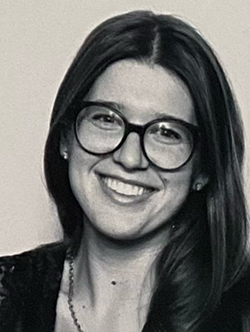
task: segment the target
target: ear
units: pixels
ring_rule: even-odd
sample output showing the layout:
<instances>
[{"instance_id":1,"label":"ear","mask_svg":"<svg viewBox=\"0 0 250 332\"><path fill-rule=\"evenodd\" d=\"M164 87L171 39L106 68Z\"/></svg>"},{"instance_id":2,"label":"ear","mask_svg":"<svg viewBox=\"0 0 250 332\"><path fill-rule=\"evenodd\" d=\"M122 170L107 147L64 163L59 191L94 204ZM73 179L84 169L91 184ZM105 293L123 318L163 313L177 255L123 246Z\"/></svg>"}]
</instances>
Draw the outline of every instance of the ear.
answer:
<instances>
[{"instance_id":1,"label":"ear","mask_svg":"<svg viewBox=\"0 0 250 332\"><path fill-rule=\"evenodd\" d=\"M67 160L68 158L69 153L70 149L70 146L69 137L65 136L62 136L60 142L60 155L61 155L63 159Z\"/></svg>"},{"instance_id":2,"label":"ear","mask_svg":"<svg viewBox=\"0 0 250 332\"><path fill-rule=\"evenodd\" d=\"M192 188L192 190L196 191L200 191L206 186L209 181L209 177L205 173L201 172L200 173L196 175L193 181Z\"/></svg>"}]
</instances>

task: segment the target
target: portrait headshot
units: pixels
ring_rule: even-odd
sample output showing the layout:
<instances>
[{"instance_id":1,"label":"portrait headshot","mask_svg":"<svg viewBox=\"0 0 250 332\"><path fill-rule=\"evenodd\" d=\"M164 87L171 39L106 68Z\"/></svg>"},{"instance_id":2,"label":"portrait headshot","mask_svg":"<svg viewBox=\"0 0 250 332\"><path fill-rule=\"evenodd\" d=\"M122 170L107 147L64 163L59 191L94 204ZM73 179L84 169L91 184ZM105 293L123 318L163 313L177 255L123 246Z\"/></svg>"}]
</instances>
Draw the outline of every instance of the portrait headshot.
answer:
<instances>
[{"instance_id":1,"label":"portrait headshot","mask_svg":"<svg viewBox=\"0 0 250 332\"><path fill-rule=\"evenodd\" d=\"M95 2L75 0L70 2L4 1L0 15L2 36L0 61L1 71L1 161L0 286L0 332L250 332L250 276L249 243L250 162L249 63L249 25L250 3L245 0L240 7L236 2L161 1Z\"/></svg>"}]
</instances>

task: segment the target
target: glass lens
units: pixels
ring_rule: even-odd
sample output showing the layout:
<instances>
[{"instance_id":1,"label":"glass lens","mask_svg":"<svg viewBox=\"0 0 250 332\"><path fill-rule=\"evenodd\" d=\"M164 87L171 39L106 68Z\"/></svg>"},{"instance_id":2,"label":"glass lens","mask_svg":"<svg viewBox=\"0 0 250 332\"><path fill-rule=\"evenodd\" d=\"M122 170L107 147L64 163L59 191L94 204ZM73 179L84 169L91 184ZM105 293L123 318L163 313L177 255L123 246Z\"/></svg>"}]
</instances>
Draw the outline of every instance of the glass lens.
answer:
<instances>
[{"instance_id":1,"label":"glass lens","mask_svg":"<svg viewBox=\"0 0 250 332\"><path fill-rule=\"evenodd\" d=\"M146 132L144 136L144 145L145 151L148 157L153 163L162 168L169 169L174 169L179 167L185 163L191 155L193 148L193 137L191 132L183 125L173 121L164 121L155 123L148 127Z\"/></svg>"},{"instance_id":2,"label":"glass lens","mask_svg":"<svg viewBox=\"0 0 250 332\"><path fill-rule=\"evenodd\" d=\"M118 114L114 112L110 109L104 106L98 105L90 105L92 106L85 107L79 114L77 118L76 125L76 134L79 141L83 148L93 153L107 153L115 149L118 144L119 144L123 137L125 126L122 118Z\"/></svg>"}]
</instances>

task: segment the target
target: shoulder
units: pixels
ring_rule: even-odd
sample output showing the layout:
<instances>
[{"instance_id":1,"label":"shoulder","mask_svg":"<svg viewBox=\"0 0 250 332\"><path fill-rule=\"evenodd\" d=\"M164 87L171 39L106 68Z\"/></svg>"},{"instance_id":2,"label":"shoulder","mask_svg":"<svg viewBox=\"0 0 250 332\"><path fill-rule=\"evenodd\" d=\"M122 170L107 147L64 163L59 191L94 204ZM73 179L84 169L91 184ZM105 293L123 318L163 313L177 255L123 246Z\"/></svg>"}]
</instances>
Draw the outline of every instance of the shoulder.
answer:
<instances>
[{"instance_id":1,"label":"shoulder","mask_svg":"<svg viewBox=\"0 0 250 332\"><path fill-rule=\"evenodd\" d=\"M44 298L44 299L57 290L61 277L67 246L63 243L57 243L53 244L45 245L35 249L18 254L0 257L0 331L4 330L4 326L8 326L9 330L12 323L16 323L24 307L29 302L33 307L36 300ZM14 327L12 329L14 332Z\"/></svg>"},{"instance_id":2,"label":"shoulder","mask_svg":"<svg viewBox=\"0 0 250 332\"><path fill-rule=\"evenodd\" d=\"M250 266L247 266L243 272L231 286L224 292L222 296L221 301L215 312L212 316L209 325L209 331L228 331L233 332L237 331L242 332L250 332Z\"/></svg>"},{"instance_id":3,"label":"shoulder","mask_svg":"<svg viewBox=\"0 0 250 332\"><path fill-rule=\"evenodd\" d=\"M6 276L8 276L8 286L12 279L21 281L21 279L25 277L26 279L35 275L43 274L45 267L47 272L55 270L60 270L64 261L66 253L67 247L63 242L59 242L41 246L32 250L23 252L19 254L12 255L0 257L0 282L2 285L5 280L6 282Z\"/></svg>"},{"instance_id":4,"label":"shoulder","mask_svg":"<svg viewBox=\"0 0 250 332\"><path fill-rule=\"evenodd\" d=\"M1 275L7 274L10 276L18 273L20 277L21 272L26 272L34 270L35 271L39 271L43 264L55 266L53 268L57 268L59 264L60 266L61 260L64 260L67 247L63 242L58 243L54 243L46 245L41 246L32 250L26 251L19 254L4 256L0 257L0 271Z\"/></svg>"},{"instance_id":5,"label":"shoulder","mask_svg":"<svg viewBox=\"0 0 250 332\"><path fill-rule=\"evenodd\" d=\"M233 286L231 290L228 293L228 299L226 295L226 298L227 302L230 309L231 309L229 313L232 314L237 315L241 318L242 324L242 331L245 332L249 332L250 330L250 265L248 265L244 272L239 279Z\"/></svg>"}]
</instances>

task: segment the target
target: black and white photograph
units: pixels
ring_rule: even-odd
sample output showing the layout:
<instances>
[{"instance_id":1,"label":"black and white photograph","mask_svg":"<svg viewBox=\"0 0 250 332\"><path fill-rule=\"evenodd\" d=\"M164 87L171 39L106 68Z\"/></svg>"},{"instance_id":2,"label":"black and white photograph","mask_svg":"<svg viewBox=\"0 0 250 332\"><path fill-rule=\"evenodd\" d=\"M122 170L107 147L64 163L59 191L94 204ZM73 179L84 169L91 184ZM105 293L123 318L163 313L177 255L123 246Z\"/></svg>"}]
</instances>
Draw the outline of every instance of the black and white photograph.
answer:
<instances>
[{"instance_id":1,"label":"black and white photograph","mask_svg":"<svg viewBox=\"0 0 250 332\"><path fill-rule=\"evenodd\" d=\"M115 1L65 0L0 0L0 237L0 332L250 332L250 250L249 246L250 162L250 1L140 0Z\"/></svg>"}]
</instances>

